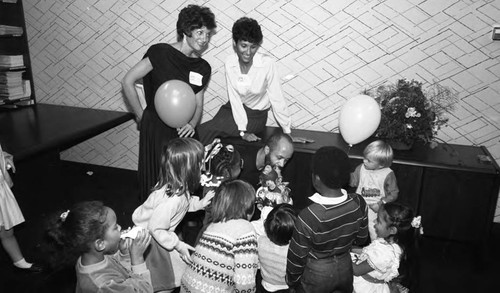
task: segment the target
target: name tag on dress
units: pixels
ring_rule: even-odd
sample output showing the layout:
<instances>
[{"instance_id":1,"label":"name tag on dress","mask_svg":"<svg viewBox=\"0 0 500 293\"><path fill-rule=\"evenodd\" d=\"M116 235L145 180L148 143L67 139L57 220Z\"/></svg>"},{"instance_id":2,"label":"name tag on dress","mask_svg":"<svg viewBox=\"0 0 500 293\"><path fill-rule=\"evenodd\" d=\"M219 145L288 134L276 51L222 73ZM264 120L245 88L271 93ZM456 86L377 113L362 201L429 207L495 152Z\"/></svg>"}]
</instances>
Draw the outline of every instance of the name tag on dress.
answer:
<instances>
[{"instance_id":1,"label":"name tag on dress","mask_svg":"<svg viewBox=\"0 0 500 293\"><path fill-rule=\"evenodd\" d=\"M189 82L194 85L198 86L202 86L202 80L203 76L200 74L199 73L190 71L189 76Z\"/></svg>"}]
</instances>

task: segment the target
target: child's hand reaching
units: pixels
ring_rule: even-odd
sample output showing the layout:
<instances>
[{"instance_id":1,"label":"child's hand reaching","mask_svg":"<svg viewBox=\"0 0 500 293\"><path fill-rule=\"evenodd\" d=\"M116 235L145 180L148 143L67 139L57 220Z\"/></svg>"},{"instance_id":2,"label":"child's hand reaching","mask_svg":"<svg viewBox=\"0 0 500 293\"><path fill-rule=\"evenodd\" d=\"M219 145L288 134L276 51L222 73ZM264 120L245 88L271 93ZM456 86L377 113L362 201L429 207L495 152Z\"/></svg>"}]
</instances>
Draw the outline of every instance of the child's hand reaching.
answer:
<instances>
[{"instance_id":1,"label":"child's hand reaching","mask_svg":"<svg viewBox=\"0 0 500 293\"><path fill-rule=\"evenodd\" d=\"M215 195L215 191L213 190L209 190L211 191L208 191L201 201L203 208L207 207L211 202L211 200Z\"/></svg>"},{"instance_id":2,"label":"child's hand reaching","mask_svg":"<svg viewBox=\"0 0 500 293\"><path fill-rule=\"evenodd\" d=\"M126 241L131 241L131 245L128 246L131 259L131 264L134 265L140 264L144 262L144 257L143 255L150 243L152 238L148 230L144 229L143 229L139 231L138 232L136 238L132 240L133 239L127 238Z\"/></svg>"},{"instance_id":3,"label":"child's hand reaching","mask_svg":"<svg viewBox=\"0 0 500 293\"><path fill-rule=\"evenodd\" d=\"M182 260L188 264L189 264L193 261L192 260L190 256L190 252L188 251L195 251L195 248L184 242L180 241L179 242L175 248L178 252Z\"/></svg>"}]
</instances>

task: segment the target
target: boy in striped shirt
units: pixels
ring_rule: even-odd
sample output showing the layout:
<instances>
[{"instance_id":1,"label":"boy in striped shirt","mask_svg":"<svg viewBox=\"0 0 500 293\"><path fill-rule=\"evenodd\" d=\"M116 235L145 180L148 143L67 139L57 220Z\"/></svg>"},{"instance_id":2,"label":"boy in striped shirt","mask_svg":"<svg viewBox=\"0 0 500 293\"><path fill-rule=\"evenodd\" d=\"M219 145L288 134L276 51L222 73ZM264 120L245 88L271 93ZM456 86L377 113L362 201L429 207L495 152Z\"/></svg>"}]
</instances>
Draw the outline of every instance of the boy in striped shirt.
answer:
<instances>
[{"instance_id":1,"label":"boy in striped shirt","mask_svg":"<svg viewBox=\"0 0 500 293\"><path fill-rule=\"evenodd\" d=\"M368 240L367 204L359 194L348 194L342 187L349 183L350 173L350 165L346 152L332 146L319 149L312 158L312 183L317 192L309 198L313 203L301 211L296 222L295 227L287 256L287 282L292 291L301 292L352 292L353 274L351 260L349 252L353 244L363 246Z\"/></svg>"}]
</instances>

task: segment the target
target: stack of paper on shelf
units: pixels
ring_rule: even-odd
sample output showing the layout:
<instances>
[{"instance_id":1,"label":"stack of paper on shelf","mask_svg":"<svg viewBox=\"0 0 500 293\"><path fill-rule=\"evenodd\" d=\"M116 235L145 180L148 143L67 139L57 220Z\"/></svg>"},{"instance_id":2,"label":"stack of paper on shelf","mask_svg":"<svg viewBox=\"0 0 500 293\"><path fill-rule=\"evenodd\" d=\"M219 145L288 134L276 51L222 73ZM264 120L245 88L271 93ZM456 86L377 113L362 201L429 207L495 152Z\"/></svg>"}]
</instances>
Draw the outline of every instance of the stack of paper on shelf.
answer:
<instances>
[{"instance_id":1,"label":"stack of paper on shelf","mask_svg":"<svg viewBox=\"0 0 500 293\"><path fill-rule=\"evenodd\" d=\"M13 26L0 24L0 35L10 35L19 36L23 34L23 30L22 27L17 26Z\"/></svg>"},{"instance_id":2,"label":"stack of paper on shelf","mask_svg":"<svg viewBox=\"0 0 500 293\"><path fill-rule=\"evenodd\" d=\"M9 69L21 68L25 66L24 65L23 55L0 55L0 69L4 68Z\"/></svg>"},{"instance_id":3,"label":"stack of paper on shelf","mask_svg":"<svg viewBox=\"0 0 500 293\"><path fill-rule=\"evenodd\" d=\"M31 96L31 89L30 80L22 80L22 73L25 71L4 71L0 73L0 101L21 99L22 98Z\"/></svg>"}]
</instances>

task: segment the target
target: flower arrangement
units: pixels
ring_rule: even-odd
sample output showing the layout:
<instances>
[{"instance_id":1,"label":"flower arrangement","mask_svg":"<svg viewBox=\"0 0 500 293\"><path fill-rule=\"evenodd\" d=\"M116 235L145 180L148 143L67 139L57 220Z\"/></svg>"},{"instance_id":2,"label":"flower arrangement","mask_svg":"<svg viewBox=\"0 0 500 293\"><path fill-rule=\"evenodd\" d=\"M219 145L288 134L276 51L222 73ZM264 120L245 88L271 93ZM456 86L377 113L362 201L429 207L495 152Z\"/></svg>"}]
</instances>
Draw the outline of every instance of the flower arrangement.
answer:
<instances>
[{"instance_id":1,"label":"flower arrangement","mask_svg":"<svg viewBox=\"0 0 500 293\"><path fill-rule=\"evenodd\" d=\"M374 96L381 108L381 120L378 128L375 133L376 136L390 141L397 141L409 145L418 140L428 143L434 148L437 144L435 137L439 129L448 122L448 118L445 117L445 113L452 111L458 99L456 92L449 88L436 83L432 85L425 91L422 88L422 83L414 80L409 81L405 79L400 79L394 84L384 85L377 88L375 92L365 91L365 94Z\"/></svg>"}]
</instances>

